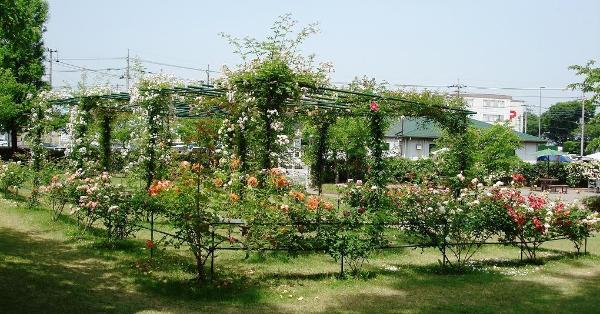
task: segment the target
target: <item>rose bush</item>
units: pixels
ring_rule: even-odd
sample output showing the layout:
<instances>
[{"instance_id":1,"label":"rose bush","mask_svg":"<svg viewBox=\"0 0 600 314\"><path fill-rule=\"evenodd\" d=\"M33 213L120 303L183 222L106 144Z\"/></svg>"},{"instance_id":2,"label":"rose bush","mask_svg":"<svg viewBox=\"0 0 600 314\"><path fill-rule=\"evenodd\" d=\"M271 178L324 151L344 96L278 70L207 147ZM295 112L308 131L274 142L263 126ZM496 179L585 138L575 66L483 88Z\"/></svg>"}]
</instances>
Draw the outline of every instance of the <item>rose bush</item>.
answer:
<instances>
[{"instance_id":1,"label":"rose bush","mask_svg":"<svg viewBox=\"0 0 600 314\"><path fill-rule=\"evenodd\" d=\"M18 194L18 190L26 181L29 175L28 168L23 164L19 160L15 162L11 162L0 164L0 191L8 192Z\"/></svg>"},{"instance_id":2,"label":"rose bush","mask_svg":"<svg viewBox=\"0 0 600 314\"><path fill-rule=\"evenodd\" d=\"M494 206L484 201L485 195L483 185L474 179L469 186L460 190L460 194L457 198L450 189L411 185L405 186L389 191L395 206L393 210L396 217L411 240L417 243L429 244L438 248L442 254L441 264L462 267L468 262L481 246L481 243L487 241L496 233L501 222L502 210L498 206ZM449 258L453 256L453 261Z\"/></svg>"}]
</instances>

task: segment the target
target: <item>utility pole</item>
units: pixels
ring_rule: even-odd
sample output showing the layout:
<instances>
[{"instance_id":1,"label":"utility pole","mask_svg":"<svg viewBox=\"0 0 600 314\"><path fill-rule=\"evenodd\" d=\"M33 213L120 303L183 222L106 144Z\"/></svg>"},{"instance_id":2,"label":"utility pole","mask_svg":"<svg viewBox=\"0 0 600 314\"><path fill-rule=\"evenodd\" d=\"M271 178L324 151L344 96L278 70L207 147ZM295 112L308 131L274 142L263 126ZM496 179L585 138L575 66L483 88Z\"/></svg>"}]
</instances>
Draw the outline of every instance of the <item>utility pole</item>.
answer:
<instances>
[{"instance_id":1,"label":"utility pole","mask_svg":"<svg viewBox=\"0 0 600 314\"><path fill-rule=\"evenodd\" d=\"M538 137L541 137L541 124L542 106L542 89L546 87L540 86L539 89L539 107L538 126Z\"/></svg>"},{"instance_id":2,"label":"utility pole","mask_svg":"<svg viewBox=\"0 0 600 314\"><path fill-rule=\"evenodd\" d=\"M523 128L524 132L522 133L527 133L527 121L529 109L528 109L527 105L525 105L525 109L523 119Z\"/></svg>"},{"instance_id":3,"label":"utility pole","mask_svg":"<svg viewBox=\"0 0 600 314\"><path fill-rule=\"evenodd\" d=\"M580 157L583 157L584 155L584 142L585 122L585 96L582 97L581 117L581 133L580 152Z\"/></svg>"},{"instance_id":4,"label":"utility pole","mask_svg":"<svg viewBox=\"0 0 600 314\"><path fill-rule=\"evenodd\" d=\"M457 97L460 97L460 89L467 86L463 85L460 84L460 80L458 77L457 82L457 84L451 85L448 87L452 88L452 87L456 88L456 93Z\"/></svg>"},{"instance_id":5,"label":"utility pole","mask_svg":"<svg viewBox=\"0 0 600 314\"><path fill-rule=\"evenodd\" d=\"M127 60L126 73L125 77L126 79L126 84L127 92L129 92L130 84L130 51L128 47L127 51L127 55L126 62Z\"/></svg>"},{"instance_id":6,"label":"utility pole","mask_svg":"<svg viewBox=\"0 0 600 314\"><path fill-rule=\"evenodd\" d=\"M206 81L207 83L205 84L210 85L210 64L207 65L206 75L207 79Z\"/></svg>"},{"instance_id":7,"label":"utility pole","mask_svg":"<svg viewBox=\"0 0 600 314\"><path fill-rule=\"evenodd\" d=\"M52 81L53 71L53 53L57 52L57 50L54 50L50 48L46 48L49 53L49 62L48 75L48 79L50 87L51 88L52 88L53 80Z\"/></svg>"}]
</instances>

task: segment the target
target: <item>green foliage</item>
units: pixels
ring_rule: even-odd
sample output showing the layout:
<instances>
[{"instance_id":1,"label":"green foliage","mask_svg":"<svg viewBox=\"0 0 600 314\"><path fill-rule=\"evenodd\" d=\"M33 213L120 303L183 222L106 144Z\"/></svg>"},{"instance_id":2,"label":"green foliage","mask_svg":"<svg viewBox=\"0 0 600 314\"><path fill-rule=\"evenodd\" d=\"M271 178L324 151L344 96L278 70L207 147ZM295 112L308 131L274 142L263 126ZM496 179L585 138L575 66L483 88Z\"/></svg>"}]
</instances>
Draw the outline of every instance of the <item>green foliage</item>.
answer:
<instances>
[{"instance_id":1,"label":"green foliage","mask_svg":"<svg viewBox=\"0 0 600 314\"><path fill-rule=\"evenodd\" d=\"M588 180L595 179L600 177L600 163L596 161L586 162L579 161L569 163L564 166L566 173L566 181L569 186L576 187L587 187Z\"/></svg>"},{"instance_id":2,"label":"green foliage","mask_svg":"<svg viewBox=\"0 0 600 314\"><path fill-rule=\"evenodd\" d=\"M15 162L11 162L0 164L0 191L11 192L16 194L18 190L26 181L29 175L29 172L27 167L19 161Z\"/></svg>"},{"instance_id":3,"label":"green foliage","mask_svg":"<svg viewBox=\"0 0 600 314\"><path fill-rule=\"evenodd\" d=\"M465 170L468 175L474 176L473 170L477 158L476 149L477 151L479 133L473 127L469 127L464 133L458 136L447 131L444 131L441 137L436 140L436 146L447 149L448 150L439 154L439 170L443 176L452 178Z\"/></svg>"},{"instance_id":4,"label":"green foliage","mask_svg":"<svg viewBox=\"0 0 600 314\"><path fill-rule=\"evenodd\" d=\"M0 103L0 130L15 132L19 132L26 124L30 111L26 98L28 93L34 93L44 85L42 78L44 71L43 61L44 57L43 35L48 9L47 2L43 0L26 0L8 1L2 0L0 4Z\"/></svg>"},{"instance_id":5,"label":"green foliage","mask_svg":"<svg viewBox=\"0 0 600 314\"><path fill-rule=\"evenodd\" d=\"M543 134L549 139L561 146L566 141L574 139L572 133L578 128L581 117L581 109L582 105L581 101L571 101L567 102L560 102L553 105L541 115ZM595 107L590 103L585 103L585 121L589 121L595 114Z\"/></svg>"},{"instance_id":6,"label":"green foliage","mask_svg":"<svg viewBox=\"0 0 600 314\"><path fill-rule=\"evenodd\" d=\"M526 128L526 133L534 136L538 136L539 134L539 126L540 128L539 121L539 116L531 112L527 111L526 114L527 123ZM542 133L544 130L542 125L542 127Z\"/></svg>"},{"instance_id":7,"label":"green foliage","mask_svg":"<svg viewBox=\"0 0 600 314\"><path fill-rule=\"evenodd\" d=\"M205 264L215 246L224 241L224 237L220 235L215 239L212 232L211 224L219 221L219 217L225 217L228 206L228 196L210 180L202 170L199 164L190 165L189 163L184 163L177 170L172 181L155 181L150 187L148 192L152 198L156 198L155 202L161 206L163 210L157 213L165 217L169 223L175 230L175 237L170 240L176 247L184 245L193 253L196 263L197 282L202 282L206 279Z\"/></svg>"},{"instance_id":8,"label":"green foliage","mask_svg":"<svg viewBox=\"0 0 600 314\"><path fill-rule=\"evenodd\" d=\"M406 182L411 183L421 184L433 181L437 181L439 178L439 172L435 160L431 159L421 159L413 160L402 158L386 158L386 168L388 171L390 177L389 182L402 183Z\"/></svg>"},{"instance_id":9,"label":"green foliage","mask_svg":"<svg viewBox=\"0 0 600 314\"><path fill-rule=\"evenodd\" d=\"M441 173L446 177L454 179L457 174L463 172L468 177L477 177L481 178L492 177L500 179L502 177L509 177L520 163L520 159L516 156L515 151L521 144L519 138L508 126L502 125L496 125L485 129L477 129L470 127L465 134L458 136L445 132L436 142L437 146L449 149L438 156Z\"/></svg>"},{"instance_id":10,"label":"green foliage","mask_svg":"<svg viewBox=\"0 0 600 314\"><path fill-rule=\"evenodd\" d=\"M583 76L583 81L579 83L574 83L569 85L570 88L580 90L585 93L591 94L591 99L590 97L589 102L593 104L597 104L600 100L600 68L594 67L595 63L595 60L590 60L583 66L577 65L573 65L568 68L576 72L576 75Z\"/></svg>"},{"instance_id":11,"label":"green foliage","mask_svg":"<svg viewBox=\"0 0 600 314\"><path fill-rule=\"evenodd\" d=\"M589 196L583 199L582 198L582 203L591 211L593 212L600 213L600 196Z\"/></svg>"},{"instance_id":12,"label":"green foliage","mask_svg":"<svg viewBox=\"0 0 600 314\"><path fill-rule=\"evenodd\" d=\"M483 201L482 195L484 192L482 188L475 186L463 190L459 198L453 196L450 190L444 189L430 188L424 185L405 186L392 191L392 198L395 205L393 209L394 214L402 224L412 242L429 244L438 248L442 254L442 264L463 268L480 247L476 242L483 242L495 235L502 223L501 217L504 209L498 206L493 206Z\"/></svg>"},{"instance_id":13,"label":"green foliage","mask_svg":"<svg viewBox=\"0 0 600 314\"><path fill-rule=\"evenodd\" d=\"M514 151L522 145L519 138L508 125L500 125L496 124L489 128L478 130L477 146L475 152L476 167L483 170L485 174L496 172L511 172L520 161Z\"/></svg>"},{"instance_id":14,"label":"green foliage","mask_svg":"<svg viewBox=\"0 0 600 314\"><path fill-rule=\"evenodd\" d=\"M580 142L574 141L566 141L564 142L563 143L563 150L565 153L574 154L579 154L580 152Z\"/></svg>"}]
</instances>

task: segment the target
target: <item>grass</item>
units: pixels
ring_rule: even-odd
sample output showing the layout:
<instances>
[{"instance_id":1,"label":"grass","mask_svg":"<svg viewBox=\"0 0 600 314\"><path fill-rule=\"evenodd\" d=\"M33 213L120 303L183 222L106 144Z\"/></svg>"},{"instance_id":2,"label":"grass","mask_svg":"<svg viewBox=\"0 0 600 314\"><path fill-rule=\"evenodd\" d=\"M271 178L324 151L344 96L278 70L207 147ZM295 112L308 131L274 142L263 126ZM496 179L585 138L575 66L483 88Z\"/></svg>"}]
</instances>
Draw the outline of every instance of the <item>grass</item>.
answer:
<instances>
[{"instance_id":1,"label":"grass","mask_svg":"<svg viewBox=\"0 0 600 314\"><path fill-rule=\"evenodd\" d=\"M431 313L435 312L500 313L597 313L600 296L600 238L591 238L588 244L589 256L577 256L563 252L574 250L566 240L545 244L541 253L543 265L518 263L519 251L513 247L487 246L475 256L476 261L467 272L460 274L442 273L437 265L438 252L432 249L386 251L377 255L364 266L368 275L361 278L336 279L340 265L324 254L306 254L293 258L281 253L265 254L251 254L247 259L243 252L220 252L216 260L217 277L213 283L199 287L192 283L192 261L187 251L170 248L159 251L155 259L150 260L142 242L148 235L142 232L134 239L107 246L98 236L99 230L83 233L72 219L66 218L51 223L49 211L25 209L20 201L0 199L0 313L38 312L118 312L122 313L143 312L374 312Z\"/></svg>"}]
</instances>

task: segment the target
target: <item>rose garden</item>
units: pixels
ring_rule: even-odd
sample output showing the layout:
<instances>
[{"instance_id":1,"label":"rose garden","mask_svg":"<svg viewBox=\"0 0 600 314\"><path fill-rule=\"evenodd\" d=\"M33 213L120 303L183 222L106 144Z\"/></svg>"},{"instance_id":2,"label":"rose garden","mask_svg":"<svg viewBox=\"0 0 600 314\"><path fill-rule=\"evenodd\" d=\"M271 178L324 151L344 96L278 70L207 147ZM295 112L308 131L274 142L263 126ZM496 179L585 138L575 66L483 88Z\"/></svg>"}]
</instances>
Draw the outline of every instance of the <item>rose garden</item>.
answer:
<instances>
[{"instance_id":1,"label":"rose garden","mask_svg":"<svg viewBox=\"0 0 600 314\"><path fill-rule=\"evenodd\" d=\"M313 31L309 26L293 37L285 18L273 38L264 42L242 41L227 37L240 52L242 63L211 84L182 82L166 74L140 75L127 94L104 88L85 88L58 92L44 91L29 97L33 109L27 133L28 153L0 166L0 187L4 196L24 212L44 213L48 225L68 225L76 242L91 238L102 254L120 256L129 250L136 260L128 267L150 287L167 280L183 286L184 294L217 296L206 291L234 292L258 284L241 264L251 265L254 272L262 266L252 260L265 259L273 278L286 278L285 285L301 284L307 280L324 280L333 285L363 285L378 281L380 267L401 274L422 271L446 284L454 278L495 269L541 269L554 262L599 263L595 253L587 245L598 247L595 236L600 226L598 209L588 203L563 201L554 194L528 194L521 187L532 186L546 165L532 165L499 156L495 168L481 163L482 147L468 124L468 112L460 98L432 93L395 90L371 80L358 80L343 88L334 88L329 82L330 67L298 54L298 45ZM390 122L403 117L423 117L443 127L446 151L433 160L398 161L388 155L383 135ZM336 133L348 125L359 125L365 152L360 159L336 161ZM298 182L285 171L291 157L288 151L295 139L303 139L304 158L311 168L311 187ZM44 136L54 129L62 118L72 142L63 156L52 156L42 144ZM600 170L597 165L572 165L563 170L567 179L575 186ZM348 178L334 186L325 174L355 162L360 172L346 171ZM312 278L291 277L284 264L306 260ZM172 142L183 135L196 146L189 153L172 150ZM409 252L420 251L423 260L412 266L402 262ZM294 288L282 288L275 294L300 302L304 297L285 292ZM560 250L546 247L557 241L561 243ZM169 278L166 269L180 274Z\"/></svg>"}]
</instances>

